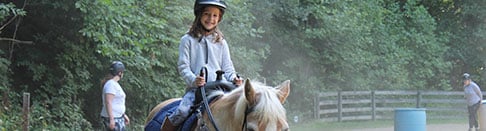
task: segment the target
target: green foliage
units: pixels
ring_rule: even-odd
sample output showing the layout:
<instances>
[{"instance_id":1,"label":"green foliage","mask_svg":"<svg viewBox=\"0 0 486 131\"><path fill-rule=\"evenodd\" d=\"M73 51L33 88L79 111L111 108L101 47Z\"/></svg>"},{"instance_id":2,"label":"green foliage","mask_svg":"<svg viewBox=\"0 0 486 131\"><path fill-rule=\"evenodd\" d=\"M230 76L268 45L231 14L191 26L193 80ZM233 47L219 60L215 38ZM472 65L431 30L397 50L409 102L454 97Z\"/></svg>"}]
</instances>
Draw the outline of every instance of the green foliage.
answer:
<instances>
[{"instance_id":1,"label":"green foliage","mask_svg":"<svg viewBox=\"0 0 486 131\"><path fill-rule=\"evenodd\" d=\"M265 33L263 35L262 43L267 43L271 46L269 55L265 63L263 73L274 83L286 79L292 79L294 89L289 99L290 104L297 110L308 110L299 107L310 107L312 98L303 98L298 96L312 96L316 91L335 90L405 89L451 89L447 75L452 65L442 57L448 48L444 44L449 39L441 34L436 34L436 25L434 19L423 6L411 0L405 3L379 0L367 1L292 1L268 3L264 1L261 9L256 10L270 11L271 16L258 17ZM279 7L274 10L266 10L270 6Z\"/></svg>"},{"instance_id":2,"label":"green foliage","mask_svg":"<svg viewBox=\"0 0 486 131\"><path fill-rule=\"evenodd\" d=\"M9 109L5 111L0 112L0 129L1 131L18 130L21 124L22 120L21 116L23 115L21 114L22 110L19 107L21 106L15 106L17 107L12 107L16 109Z\"/></svg>"},{"instance_id":3,"label":"green foliage","mask_svg":"<svg viewBox=\"0 0 486 131\"><path fill-rule=\"evenodd\" d=\"M41 102L35 101L32 102L33 104L31 108L30 124L32 125L31 129L54 130L93 130L91 123L88 122L81 113L81 109L79 104L75 103L57 104L51 104L54 103L64 102L63 98L53 98L52 100L48 101Z\"/></svg>"},{"instance_id":4,"label":"green foliage","mask_svg":"<svg viewBox=\"0 0 486 131\"><path fill-rule=\"evenodd\" d=\"M232 59L236 70L245 78L249 78L253 80L257 80L262 81L262 77L260 74L263 68L262 64L268 54L270 47L266 43L262 43L256 39L262 38L261 34L264 32L262 29L261 25L254 25L253 23L260 21L251 12L253 8L258 5L251 2L247 0L240 0L236 1L227 1L228 8L225 14L221 23L221 31L225 34L225 38L229 45Z\"/></svg>"},{"instance_id":5,"label":"green foliage","mask_svg":"<svg viewBox=\"0 0 486 131\"><path fill-rule=\"evenodd\" d=\"M0 57L0 93L2 96L2 101L0 104L0 130L4 131L5 130L13 130L18 124L20 117L20 115L14 113L20 112L18 106L10 106L10 102L9 100L10 96L15 95L17 94L14 92L10 92L9 90L11 80L9 76L11 75L11 70L9 69L10 63L11 62L7 59L2 57ZM0 50L0 55L4 56L4 51Z\"/></svg>"},{"instance_id":6,"label":"green foliage","mask_svg":"<svg viewBox=\"0 0 486 131\"><path fill-rule=\"evenodd\" d=\"M7 90L10 85L10 81L11 81L9 77L7 77L11 75L11 71L8 67L10 66L10 61L8 59L1 57L0 58L0 91L2 92L7 91ZM3 51L0 50L0 55L2 55L4 54Z\"/></svg>"},{"instance_id":7,"label":"green foliage","mask_svg":"<svg viewBox=\"0 0 486 131\"><path fill-rule=\"evenodd\" d=\"M31 122L31 129L90 129L91 124L86 122L80 106L79 94L92 86L91 77L92 67L90 63L96 63L97 59L93 59L94 55L89 49L93 47L88 43L81 42L77 29L79 29L80 23L76 17L77 12L73 5L73 1L56 1L54 2L41 0L43 1L35 1L29 4L33 10L26 10L30 15L20 20L25 24L18 28L17 34L24 34L18 36L19 39L35 41L34 45L20 45L14 44L8 48L2 48L2 50L9 50L12 59L10 68L14 74L10 77L13 81L8 90L20 94L20 92L30 92L33 110L31 115L34 118L45 118L40 121ZM8 97L7 100L12 100L19 99L18 97ZM79 121L79 123L74 122L70 123L65 121ZM8 32L15 28L6 28ZM21 102L11 102L16 105ZM33 30L39 31L33 34ZM48 15L50 14L59 14L57 15ZM42 105L40 107L36 104Z\"/></svg>"},{"instance_id":8,"label":"green foliage","mask_svg":"<svg viewBox=\"0 0 486 131\"><path fill-rule=\"evenodd\" d=\"M14 4L10 2L11 3L0 3L0 21L2 24L3 25L7 17L12 16L12 17L21 16L25 16L27 12L22 9L18 9Z\"/></svg>"},{"instance_id":9,"label":"green foliage","mask_svg":"<svg viewBox=\"0 0 486 131\"><path fill-rule=\"evenodd\" d=\"M451 34L451 39L446 44L449 48L445 56L449 61L453 62L453 69L451 75L456 76L450 78L454 86L458 87L462 86L459 77L461 73L468 72L476 76L481 76L475 81L479 81L479 84L486 82L484 68L486 64L484 57L486 54L485 50L486 46L484 43L486 41L485 37L485 23L486 17L484 17L484 13L485 9L481 7L486 6L486 2L479 0L473 0L469 1L456 1L449 3L447 3L449 8L440 8L443 10L434 9L442 12L435 14L439 24L438 29ZM435 7L434 3L428 6Z\"/></svg>"}]
</instances>

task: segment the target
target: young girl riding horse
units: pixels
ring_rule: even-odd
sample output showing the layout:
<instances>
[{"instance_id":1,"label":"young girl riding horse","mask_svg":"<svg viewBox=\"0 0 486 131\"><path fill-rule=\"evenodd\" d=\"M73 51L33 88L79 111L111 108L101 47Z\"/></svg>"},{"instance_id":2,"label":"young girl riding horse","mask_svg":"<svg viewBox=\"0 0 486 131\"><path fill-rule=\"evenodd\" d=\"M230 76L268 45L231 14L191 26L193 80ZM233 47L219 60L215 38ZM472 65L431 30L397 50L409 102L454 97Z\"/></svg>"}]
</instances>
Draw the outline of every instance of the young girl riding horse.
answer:
<instances>
[{"instance_id":1,"label":"young girl riding horse","mask_svg":"<svg viewBox=\"0 0 486 131\"><path fill-rule=\"evenodd\" d=\"M185 81L186 85L186 92L182 99L182 100L176 111L166 117L162 126L165 129L171 129L173 130L183 122L188 116L190 112L190 108L193 104L195 100L195 93L198 87L201 87L205 85L207 81L216 81L216 76L215 72L218 70L224 71L223 80L231 81L238 86L242 84L242 80L237 77L230 55L229 49L221 31L218 29L218 25L221 21L225 10L227 6L224 1L216 0L196 0L194 7L194 12L195 18L189 32L182 36L180 45L179 46L179 51L178 70L180 74ZM207 79L201 76L199 72L204 66L209 73L205 74Z\"/></svg>"}]
</instances>

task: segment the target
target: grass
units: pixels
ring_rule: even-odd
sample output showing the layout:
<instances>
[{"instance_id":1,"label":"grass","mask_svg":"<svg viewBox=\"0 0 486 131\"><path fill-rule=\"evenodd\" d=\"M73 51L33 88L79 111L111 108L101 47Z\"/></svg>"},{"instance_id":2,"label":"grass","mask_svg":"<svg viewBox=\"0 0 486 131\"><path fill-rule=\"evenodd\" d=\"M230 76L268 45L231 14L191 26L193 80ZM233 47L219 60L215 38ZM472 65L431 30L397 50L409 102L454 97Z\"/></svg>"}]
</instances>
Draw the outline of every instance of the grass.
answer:
<instances>
[{"instance_id":1,"label":"grass","mask_svg":"<svg viewBox=\"0 0 486 131\"><path fill-rule=\"evenodd\" d=\"M290 126L291 130L298 131L323 131L321 130L330 131L341 131L357 129L374 128L378 128L393 127L394 125L394 120L387 120L365 121L356 121L334 122L326 122L317 120L309 122L300 124L291 124ZM446 124L467 123L467 119L430 119L432 120L427 120L427 125L434 124Z\"/></svg>"}]
</instances>

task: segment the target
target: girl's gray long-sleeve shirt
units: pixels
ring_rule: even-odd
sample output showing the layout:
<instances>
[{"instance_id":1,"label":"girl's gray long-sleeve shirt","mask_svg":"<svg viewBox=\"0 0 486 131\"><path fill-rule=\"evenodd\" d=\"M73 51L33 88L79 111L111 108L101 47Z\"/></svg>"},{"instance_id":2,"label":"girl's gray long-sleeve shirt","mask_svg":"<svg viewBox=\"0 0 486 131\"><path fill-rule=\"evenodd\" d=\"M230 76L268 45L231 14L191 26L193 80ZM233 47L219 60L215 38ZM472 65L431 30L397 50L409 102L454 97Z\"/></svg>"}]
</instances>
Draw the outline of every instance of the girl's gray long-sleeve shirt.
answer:
<instances>
[{"instance_id":1,"label":"girl's gray long-sleeve shirt","mask_svg":"<svg viewBox=\"0 0 486 131\"><path fill-rule=\"evenodd\" d=\"M229 81L233 80L236 76L234 67L230 55L229 49L227 44L224 39L219 42L214 42L214 38L216 34L211 35L202 37L200 40L189 35L190 34L186 34L181 38L181 42L179 46L179 50L178 69L179 73L183 78L188 88L192 87L196 87L195 80L199 73L202 67L206 65L208 71L207 82L216 81L216 71L220 70L224 71L223 79Z\"/></svg>"}]
</instances>

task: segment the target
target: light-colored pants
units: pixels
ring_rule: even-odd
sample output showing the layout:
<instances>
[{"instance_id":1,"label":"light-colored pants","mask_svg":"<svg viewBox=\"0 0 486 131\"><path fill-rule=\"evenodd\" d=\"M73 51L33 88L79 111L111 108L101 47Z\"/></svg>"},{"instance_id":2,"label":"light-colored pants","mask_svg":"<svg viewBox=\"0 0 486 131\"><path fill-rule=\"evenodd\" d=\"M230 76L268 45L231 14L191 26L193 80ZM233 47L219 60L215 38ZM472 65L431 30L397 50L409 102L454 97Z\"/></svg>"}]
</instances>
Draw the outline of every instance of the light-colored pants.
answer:
<instances>
[{"instance_id":1,"label":"light-colored pants","mask_svg":"<svg viewBox=\"0 0 486 131\"><path fill-rule=\"evenodd\" d=\"M185 121L185 120L189 115L191 111L191 105L192 107L195 100L195 93L197 89L190 89L192 90L188 90L182 98L182 99L177 109L173 113L169 114L168 118L173 125L178 126L183 122Z\"/></svg>"},{"instance_id":2,"label":"light-colored pants","mask_svg":"<svg viewBox=\"0 0 486 131\"><path fill-rule=\"evenodd\" d=\"M109 128L110 122L109 118L105 117L102 117L103 121L104 129L107 131L126 131L125 124L125 120L123 116L121 117L116 117L114 118L115 124L115 128L113 130L109 130L111 129Z\"/></svg>"}]
</instances>

